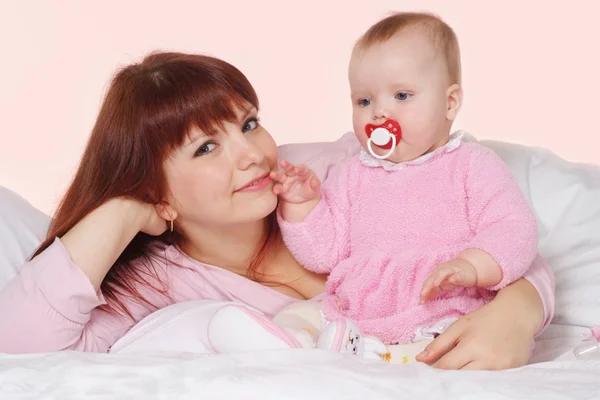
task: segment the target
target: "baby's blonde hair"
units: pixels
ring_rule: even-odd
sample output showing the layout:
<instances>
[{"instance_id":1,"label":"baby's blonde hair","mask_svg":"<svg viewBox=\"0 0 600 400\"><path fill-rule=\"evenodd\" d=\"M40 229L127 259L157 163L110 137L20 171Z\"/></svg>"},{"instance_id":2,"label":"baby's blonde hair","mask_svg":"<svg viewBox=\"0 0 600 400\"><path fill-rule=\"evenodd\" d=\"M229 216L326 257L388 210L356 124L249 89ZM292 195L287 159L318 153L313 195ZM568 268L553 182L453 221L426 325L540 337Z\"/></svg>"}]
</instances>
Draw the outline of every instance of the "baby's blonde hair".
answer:
<instances>
[{"instance_id":1,"label":"baby's blonde hair","mask_svg":"<svg viewBox=\"0 0 600 400\"><path fill-rule=\"evenodd\" d=\"M398 33L412 29L419 29L431 39L435 49L445 60L448 72L448 76L452 84L456 83L461 85L461 70L460 51L458 41L456 35L451 27L434 14L418 12L399 12L391 15L381 20L367 30L358 40L354 49L363 50L367 49L373 45L384 43Z\"/></svg>"}]
</instances>

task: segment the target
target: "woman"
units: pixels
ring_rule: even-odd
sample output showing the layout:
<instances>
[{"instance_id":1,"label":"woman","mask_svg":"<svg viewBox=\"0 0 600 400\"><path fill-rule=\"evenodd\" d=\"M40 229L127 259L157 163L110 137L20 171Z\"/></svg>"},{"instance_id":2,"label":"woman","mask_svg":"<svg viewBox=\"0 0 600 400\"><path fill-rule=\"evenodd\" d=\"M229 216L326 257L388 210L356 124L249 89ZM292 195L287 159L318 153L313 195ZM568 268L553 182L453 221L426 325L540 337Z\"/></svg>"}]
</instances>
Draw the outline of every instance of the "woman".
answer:
<instances>
[{"instance_id":1,"label":"woman","mask_svg":"<svg viewBox=\"0 0 600 400\"><path fill-rule=\"evenodd\" d=\"M259 124L257 95L245 76L232 65L215 58L175 53L155 53L117 73L104 101L76 175L58 209L45 242L0 295L0 317L13 331L0 331L0 352L17 353L74 350L105 352L138 321L155 310L180 301L203 299L240 301L271 315L290 303L318 296L324 289L325 277L305 271L293 258L281 240L274 215L277 203L268 174L277 168L277 148L270 134ZM500 291L494 302L461 319L429 346L420 360L454 370L469 364L469 368L494 369L524 365L528 360L532 337L550 319L552 306L544 306L539 293L552 278L549 268L542 261L533 265L527 277ZM552 293L543 295L549 305L553 300Z\"/></svg>"}]
</instances>

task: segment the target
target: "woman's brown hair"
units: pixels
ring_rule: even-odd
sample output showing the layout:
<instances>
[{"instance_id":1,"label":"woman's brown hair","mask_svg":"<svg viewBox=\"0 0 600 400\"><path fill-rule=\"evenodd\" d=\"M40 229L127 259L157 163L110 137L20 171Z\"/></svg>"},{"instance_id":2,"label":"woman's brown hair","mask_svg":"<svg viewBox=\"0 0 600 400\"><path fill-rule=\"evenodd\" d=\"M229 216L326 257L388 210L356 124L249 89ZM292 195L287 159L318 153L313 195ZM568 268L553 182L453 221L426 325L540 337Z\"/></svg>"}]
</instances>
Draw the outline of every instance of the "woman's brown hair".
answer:
<instances>
[{"instance_id":1,"label":"woman's brown hair","mask_svg":"<svg viewBox=\"0 0 600 400\"><path fill-rule=\"evenodd\" d=\"M92 211L110 199L123 196L158 205L167 191L163 163L170 153L183 144L191 127L197 127L207 133L219 128L224 121L234 122L239 109L250 104L258 109L259 103L254 89L247 79L238 69L226 62L209 56L167 52L155 52L145 57L140 63L132 64L118 71L113 79L105 97L73 181L61 201L51 223L46 239L36 251L32 258L44 251L56 237L61 237ZM138 267L130 261L140 257L149 257L148 252L152 243L170 244L182 239L179 235L166 233L157 238L139 232L122 253L101 284L101 290L107 301L106 308L112 312L120 312L132 316L122 300L124 296L151 305L135 288L139 284L146 285L166 295L166 290L156 285L158 276L150 277L149 270ZM249 274L254 275L258 266L268 253L277 238L277 223L271 214L267 237L249 266Z\"/></svg>"}]
</instances>

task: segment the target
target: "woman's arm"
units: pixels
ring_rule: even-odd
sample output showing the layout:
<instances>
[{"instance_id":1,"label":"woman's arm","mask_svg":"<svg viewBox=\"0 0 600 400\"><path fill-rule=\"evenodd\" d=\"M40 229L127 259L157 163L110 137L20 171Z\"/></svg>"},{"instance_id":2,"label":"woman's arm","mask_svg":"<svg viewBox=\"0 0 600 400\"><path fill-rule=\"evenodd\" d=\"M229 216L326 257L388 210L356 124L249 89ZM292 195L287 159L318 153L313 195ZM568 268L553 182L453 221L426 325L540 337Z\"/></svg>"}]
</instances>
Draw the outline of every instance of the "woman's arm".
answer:
<instances>
[{"instance_id":1,"label":"woman's arm","mask_svg":"<svg viewBox=\"0 0 600 400\"><path fill-rule=\"evenodd\" d=\"M535 337L539 336L550 324L554 316L555 308L555 277L553 271L545 259L538 255L535 259L531 266L523 277L534 287L541 299L543 308L542 317L542 321L535 335Z\"/></svg>"},{"instance_id":2,"label":"woman's arm","mask_svg":"<svg viewBox=\"0 0 600 400\"><path fill-rule=\"evenodd\" d=\"M538 256L534 261L524 277L500 290L494 300L478 310L464 316L457 321L445 332L433 341L418 358L418 360L446 369L502 369L518 367L526 364L530 357L534 339L549 325L553 317L555 300L554 291L555 284L554 275L550 267L542 257Z\"/></svg>"},{"instance_id":3,"label":"woman's arm","mask_svg":"<svg viewBox=\"0 0 600 400\"><path fill-rule=\"evenodd\" d=\"M111 314L97 308L105 302L98 289L106 274L119 255L138 231L146 226L151 214L131 200L114 199L109 201L88 215L66 234L32 260L24 265L20 273L0 294L0 318L6 328L0 329L0 352L11 353L23 353L57 351L62 350L106 351L125 329L136 321ZM141 317L151 311L138 304L132 304L131 308L136 317Z\"/></svg>"},{"instance_id":4,"label":"woman's arm","mask_svg":"<svg viewBox=\"0 0 600 400\"><path fill-rule=\"evenodd\" d=\"M85 217L60 239L75 264L86 274L97 292L101 283L111 267L125 248L139 231L144 227L149 215L144 213L138 202L134 200L116 198L108 201Z\"/></svg>"}]
</instances>

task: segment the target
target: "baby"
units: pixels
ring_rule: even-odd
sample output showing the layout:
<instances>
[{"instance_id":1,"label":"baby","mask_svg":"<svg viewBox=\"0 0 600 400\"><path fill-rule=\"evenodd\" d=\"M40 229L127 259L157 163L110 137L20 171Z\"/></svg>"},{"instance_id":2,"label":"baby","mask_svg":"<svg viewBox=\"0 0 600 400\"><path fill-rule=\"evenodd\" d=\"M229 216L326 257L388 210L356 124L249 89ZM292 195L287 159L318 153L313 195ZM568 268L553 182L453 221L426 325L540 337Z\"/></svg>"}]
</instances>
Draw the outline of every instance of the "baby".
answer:
<instances>
[{"instance_id":1,"label":"baby","mask_svg":"<svg viewBox=\"0 0 600 400\"><path fill-rule=\"evenodd\" d=\"M370 28L356 43L349 66L349 79L353 109L353 129L362 147L360 155L337 165L322 186L315 174L305 166L295 166L281 160L281 170L271 176L277 182L273 190L280 198L278 217L284 240L295 258L310 271L329 274L324 298L318 307L325 321L348 321L329 326L327 333L329 348L333 337L350 336L349 344L360 340L361 334L377 338L386 344L403 344L429 340L445 330L455 319L480 307L493 298L494 292L521 277L537 255L537 228L535 218L511 173L497 155L478 144L462 142L460 134L449 134L462 102L461 73L459 45L452 29L437 17L419 13L398 13L382 20ZM287 327L283 318L278 326Z\"/></svg>"}]
</instances>

